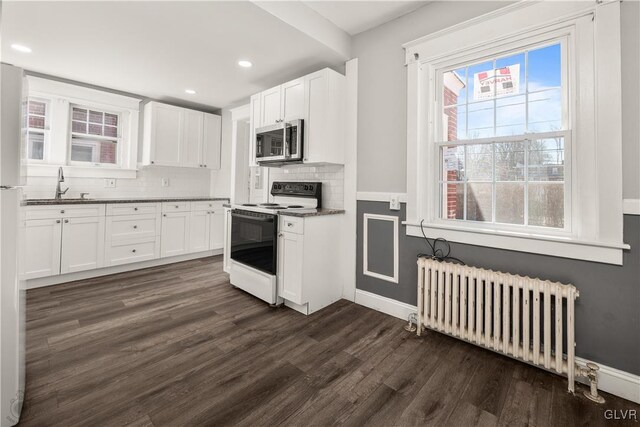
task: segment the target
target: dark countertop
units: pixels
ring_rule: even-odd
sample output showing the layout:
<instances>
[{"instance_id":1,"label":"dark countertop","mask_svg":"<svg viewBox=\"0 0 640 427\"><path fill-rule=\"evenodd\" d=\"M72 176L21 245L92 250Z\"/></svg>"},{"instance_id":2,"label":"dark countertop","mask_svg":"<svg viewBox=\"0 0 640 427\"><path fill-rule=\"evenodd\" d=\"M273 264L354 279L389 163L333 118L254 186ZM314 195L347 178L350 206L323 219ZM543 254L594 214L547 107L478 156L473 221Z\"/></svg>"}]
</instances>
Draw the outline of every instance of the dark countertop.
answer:
<instances>
[{"instance_id":1,"label":"dark countertop","mask_svg":"<svg viewBox=\"0 0 640 427\"><path fill-rule=\"evenodd\" d=\"M298 209L286 210L278 211L278 214L283 216L304 217L308 217L329 215L344 214L346 210L342 209L320 208L322 209Z\"/></svg>"},{"instance_id":2,"label":"dark countertop","mask_svg":"<svg viewBox=\"0 0 640 427\"><path fill-rule=\"evenodd\" d=\"M186 197L182 198L155 198L133 199L51 199L27 199L22 201L22 206L34 206L82 204L111 204L134 203L148 203L171 202L177 202L186 201L190 202L207 201L229 201L229 198L225 197Z\"/></svg>"}]
</instances>

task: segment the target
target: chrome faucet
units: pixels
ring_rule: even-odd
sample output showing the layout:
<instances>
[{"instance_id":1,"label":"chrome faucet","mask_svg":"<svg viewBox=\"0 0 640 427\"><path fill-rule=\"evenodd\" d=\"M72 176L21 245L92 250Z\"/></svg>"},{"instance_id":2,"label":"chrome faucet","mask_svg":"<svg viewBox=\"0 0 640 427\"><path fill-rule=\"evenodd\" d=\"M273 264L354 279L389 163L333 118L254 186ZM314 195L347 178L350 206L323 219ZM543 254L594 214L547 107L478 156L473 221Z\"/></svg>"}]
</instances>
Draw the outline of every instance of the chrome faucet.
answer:
<instances>
[{"instance_id":1,"label":"chrome faucet","mask_svg":"<svg viewBox=\"0 0 640 427\"><path fill-rule=\"evenodd\" d=\"M64 194L70 189L68 188L64 189L66 190L61 190L61 188L60 184L65 181L62 167L60 167L58 171L58 177L56 190L55 199L61 199Z\"/></svg>"}]
</instances>

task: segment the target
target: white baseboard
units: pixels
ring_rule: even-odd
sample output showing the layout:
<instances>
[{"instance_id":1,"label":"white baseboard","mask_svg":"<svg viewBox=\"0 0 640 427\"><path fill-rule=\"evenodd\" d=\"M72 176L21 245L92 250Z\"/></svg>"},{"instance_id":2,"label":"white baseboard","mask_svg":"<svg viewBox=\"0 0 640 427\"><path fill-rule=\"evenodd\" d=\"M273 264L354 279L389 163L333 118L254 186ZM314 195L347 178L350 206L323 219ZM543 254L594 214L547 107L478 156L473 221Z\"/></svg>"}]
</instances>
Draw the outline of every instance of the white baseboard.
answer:
<instances>
[{"instance_id":1,"label":"white baseboard","mask_svg":"<svg viewBox=\"0 0 640 427\"><path fill-rule=\"evenodd\" d=\"M598 388L601 390L636 403L640 403L640 376L636 375L600 364L598 364L600 368L598 375ZM355 299L355 303L365 306L403 320L407 320L409 314L417 312L417 307L409 304L404 303L368 292L360 290L356 290ZM576 357L576 362L583 365L590 361L582 358ZM587 379L580 377L576 377L577 381L587 384Z\"/></svg>"},{"instance_id":2,"label":"white baseboard","mask_svg":"<svg viewBox=\"0 0 640 427\"><path fill-rule=\"evenodd\" d=\"M381 296L362 290L356 289L355 298L355 303L384 313L407 321L409 314L417 312L417 307L412 305L408 304L389 298Z\"/></svg>"},{"instance_id":3,"label":"white baseboard","mask_svg":"<svg viewBox=\"0 0 640 427\"><path fill-rule=\"evenodd\" d=\"M598 389L634 402L640 404L640 376L636 375L610 367L594 362L599 365L598 378ZM576 364L584 365L590 361L576 356ZM577 381L588 385L587 379L582 377L576 377Z\"/></svg>"},{"instance_id":4,"label":"white baseboard","mask_svg":"<svg viewBox=\"0 0 640 427\"><path fill-rule=\"evenodd\" d=\"M624 214L635 215L640 215L640 199L624 199L623 202L623 212Z\"/></svg>"},{"instance_id":5,"label":"white baseboard","mask_svg":"<svg viewBox=\"0 0 640 427\"><path fill-rule=\"evenodd\" d=\"M140 262L90 270L79 272L27 280L25 289L32 289L64 283L98 277L113 274L137 270L152 267L180 262L222 254L223 250L221 249L183 255Z\"/></svg>"}]
</instances>

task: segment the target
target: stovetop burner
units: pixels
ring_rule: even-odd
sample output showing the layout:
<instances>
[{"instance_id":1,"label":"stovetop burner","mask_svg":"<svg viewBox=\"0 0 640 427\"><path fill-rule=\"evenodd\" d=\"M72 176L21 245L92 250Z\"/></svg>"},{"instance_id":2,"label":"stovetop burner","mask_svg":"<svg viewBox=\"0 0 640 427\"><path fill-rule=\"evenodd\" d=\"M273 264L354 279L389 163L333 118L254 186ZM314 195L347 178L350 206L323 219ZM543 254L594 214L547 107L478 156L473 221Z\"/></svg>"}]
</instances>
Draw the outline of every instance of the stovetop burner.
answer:
<instances>
[{"instance_id":1,"label":"stovetop burner","mask_svg":"<svg viewBox=\"0 0 640 427\"><path fill-rule=\"evenodd\" d=\"M260 203L259 206L265 207L280 206L277 203Z\"/></svg>"},{"instance_id":2,"label":"stovetop burner","mask_svg":"<svg viewBox=\"0 0 640 427\"><path fill-rule=\"evenodd\" d=\"M258 204L246 203L244 204L242 204L242 206L251 207L256 207L257 205Z\"/></svg>"},{"instance_id":3,"label":"stovetop burner","mask_svg":"<svg viewBox=\"0 0 640 427\"><path fill-rule=\"evenodd\" d=\"M287 209L287 207L283 206L276 205L272 205L266 206L262 205L261 207L267 209L277 210L280 209Z\"/></svg>"},{"instance_id":4,"label":"stovetop burner","mask_svg":"<svg viewBox=\"0 0 640 427\"><path fill-rule=\"evenodd\" d=\"M304 208L304 206L302 205L288 205L287 208L291 209L300 208Z\"/></svg>"}]
</instances>

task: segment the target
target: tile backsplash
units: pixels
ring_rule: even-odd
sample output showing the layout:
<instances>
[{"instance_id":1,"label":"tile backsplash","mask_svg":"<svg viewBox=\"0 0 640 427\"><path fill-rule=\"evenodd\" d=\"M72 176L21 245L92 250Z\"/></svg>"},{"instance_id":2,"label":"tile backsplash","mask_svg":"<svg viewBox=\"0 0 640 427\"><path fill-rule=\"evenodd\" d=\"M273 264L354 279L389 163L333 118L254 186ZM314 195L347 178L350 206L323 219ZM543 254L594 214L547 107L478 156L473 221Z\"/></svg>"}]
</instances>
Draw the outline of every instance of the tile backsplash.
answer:
<instances>
[{"instance_id":1,"label":"tile backsplash","mask_svg":"<svg viewBox=\"0 0 640 427\"><path fill-rule=\"evenodd\" d=\"M321 165L317 166L299 165L293 165L280 168L269 168L269 189L273 181L305 181L322 182L322 207L329 208L342 209L344 206L344 165Z\"/></svg>"},{"instance_id":2,"label":"tile backsplash","mask_svg":"<svg viewBox=\"0 0 640 427\"><path fill-rule=\"evenodd\" d=\"M210 171L205 169L180 168L172 167L154 167L142 168L138 171L136 179L116 179L116 188L105 188L105 178L88 178L66 177L62 188L70 187L64 197L72 198L79 197L81 192L89 192L88 198L133 198L156 197L205 197L210 195L211 177ZM40 177L28 176L24 192L26 198L54 198L57 179L57 177ZM169 187L162 187L162 178L169 178Z\"/></svg>"}]
</instances>

